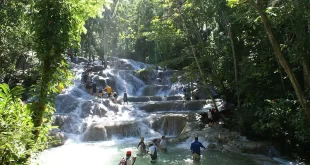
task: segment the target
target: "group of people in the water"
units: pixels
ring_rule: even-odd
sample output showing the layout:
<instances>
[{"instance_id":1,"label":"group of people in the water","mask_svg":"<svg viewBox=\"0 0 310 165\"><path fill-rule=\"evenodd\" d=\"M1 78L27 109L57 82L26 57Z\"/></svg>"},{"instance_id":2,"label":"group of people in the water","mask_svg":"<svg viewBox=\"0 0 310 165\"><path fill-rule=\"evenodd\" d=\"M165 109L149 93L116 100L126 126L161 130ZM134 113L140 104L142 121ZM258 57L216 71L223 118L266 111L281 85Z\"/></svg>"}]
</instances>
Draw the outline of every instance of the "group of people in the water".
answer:
<instances>
[{"instance_id":1,"label":"group of people in the water","mask_svg":"<svg viewBox=\"0 0 310 165\"><path fill-rule=\"evenodd\" d=\"M138 149L137 156L142 156L148 154L150 157L150 162L152 163L156 163L158 159L158 151L160 151L164 153L167 153L168 152L167 147L167 140L165 136L161 136L163 137L159 140L160 139L155 139L151 141L148 145L149 147L147 151L147 146L144 141L144 137L142 137L141 136L140 141L137 146ZM200 162L201 148L207 149L202 145L202 143L198 141L198 137L196 135L195 140L195 141L191 143L190 149L192 154L192 157L194 162ZM136 158L138 157L132 157L132 153L131 151L127 151L126 154L126 156L122 158L119 164L120 165L134 165L136 162Z\"/></svg>"},{"instance_id":2,"label":"group of people in the water","mask_svg":"<svg viewBox=\"0 0 310 165\"><path fill-rule=\"evenodd\" d=\"M82 74L82 79L81 77L82 83L89 94L97 97L102 98L105 96L109 98L113 95L113 99L114 103L117 103L118 99L118 95L116 91L112 89L109 85L106 85L103 89L103 86L99 85L97 85L97 82L93 79L92 72L92 67L91 63L88 63L85 70ZM128 105L128 101L127 92L125 88L123 95L123 103L127 103Z\"/></svg>"}]
</instances>

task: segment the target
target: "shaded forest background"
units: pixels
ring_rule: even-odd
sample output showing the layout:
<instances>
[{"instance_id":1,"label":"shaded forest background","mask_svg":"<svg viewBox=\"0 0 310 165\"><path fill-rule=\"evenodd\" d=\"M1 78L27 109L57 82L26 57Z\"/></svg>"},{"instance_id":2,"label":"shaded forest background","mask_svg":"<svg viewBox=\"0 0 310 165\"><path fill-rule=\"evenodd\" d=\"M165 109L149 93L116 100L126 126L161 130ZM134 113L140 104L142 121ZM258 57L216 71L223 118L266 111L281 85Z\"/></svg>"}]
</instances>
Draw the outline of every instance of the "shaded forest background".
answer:
<instances>
[{"instance_id":1,"label":"shaded forest background","mask_svg":"<svg viewBox=\"0 0 310 165\"><path fill-rule=\"evenodd\" d=\"M68 52L72 52L75 56L84 57L90 60L100 59L106 67L110 57L127 58L182 71L185 82L195 81L198 77L207 86L212 84L224 99L236 105L232 112L231 120L228 124L231 129L237 130L251 139L275 140L283 151L289 149L291 156L310 155L310 109L309 105L310 91L310 2L306 0L199 0L118 0L108 1L46 0L39 1L33 0L1 0L0 5L0 83L9 84L1 86L0 101L0 116L1 120L0 135L6 138L0 139L0 154L8 157L0 158L0 162L12 162L10 160L27 161L33 151L40 151L48 145L47 136L54 108L54 96L60 92L56 89L60 86L64 87L70 84L71 73L65 58ZM23 100L35 96L39 99L36 103L30 103L26 106L17 101L20 96ZM17 130L21 132L19 136L13 135ZM12 139L18 138L17 143L11 143ZM25 127L17 127L17 123Z\"/></svg>"}]
</instances>

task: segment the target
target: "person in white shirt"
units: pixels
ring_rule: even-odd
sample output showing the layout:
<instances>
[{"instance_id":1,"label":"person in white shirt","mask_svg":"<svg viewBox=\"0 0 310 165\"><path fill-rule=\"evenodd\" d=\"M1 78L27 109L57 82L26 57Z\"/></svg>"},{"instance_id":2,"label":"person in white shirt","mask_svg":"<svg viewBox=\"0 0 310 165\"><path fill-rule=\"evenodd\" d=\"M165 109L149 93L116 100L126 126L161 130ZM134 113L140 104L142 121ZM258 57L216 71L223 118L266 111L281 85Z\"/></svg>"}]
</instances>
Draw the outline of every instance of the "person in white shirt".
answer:
<instances>
[{"instance_id":1,"label":"person in white shirt","mask_svg":"<svg viewBox=\"0 0 310 165\"><path fill-rule=\"evenodd\" d=\"M166 136L162 136L162 138L159 145L160 145L160 150L161 148L162 152L167 152L167 141L165 137Z\"/></svg>"},{"instance_id":2,"label":"person in white shirt","mask_svg":"<svg viewBox=\"0 0 310 165\"><path fill-rule=\"evenodd\" d=\"M144 142L144 137L139 138L141 139L137 147L138 148L138 152L137 155L140 156L145 154L146 152L146 146Z\"/></svg>"},{"instance_id":3,"label":"person in white shirt","mask_svg":"<svg viewBox=\"0 0 310 165\"><path fill-rule=\"evenodd\" d=\"M153 163L157 162L157 147L152 143L154 142L150 143L149 151L148 152L150 155L151 159L151 163Z\"/></svg>"},{"instance_id":4,"label":"person in white shirt","mask_svg":"<svg viewBox=\"0 0 310 165\"><path fill-rule=\"evenodd\" d=\"M119 165L134 165L136 160L136 157L132 157L131 159L131 151L127 151L126 154L126 158L123 157L120 162Z\"/></svg>"}]
</instances>

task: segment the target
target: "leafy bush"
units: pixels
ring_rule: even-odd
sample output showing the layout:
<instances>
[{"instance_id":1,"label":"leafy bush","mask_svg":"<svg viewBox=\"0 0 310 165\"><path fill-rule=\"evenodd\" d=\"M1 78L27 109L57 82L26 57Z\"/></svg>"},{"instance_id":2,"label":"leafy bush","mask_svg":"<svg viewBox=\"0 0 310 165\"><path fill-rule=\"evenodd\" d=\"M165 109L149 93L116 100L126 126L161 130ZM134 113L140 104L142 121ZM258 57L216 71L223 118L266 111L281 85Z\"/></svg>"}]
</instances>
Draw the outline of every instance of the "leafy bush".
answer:
<instances>
[{"instance_id":1,"label":"leafy bush","mask_svg":"<svg viewBox=\"0 0 310 165\"><path fill-rule=\"evenodd\" d=\"M25 106L22 102L20 98L23 92L23 88L18 86L10 90L8 84L0 84L0 156L0 164L25 164L30 156L33 149L34 144L32 130L33 132L33 125L31 117L31 113L30 109Z\"/></svg>"},{"instance_id":2,"label":"leafy bush","mask_svg":"<svg viewBox=\"0 0 310 165\"><path fill-rule=\"evenodd\" d=\"M255 112L255 116L259 118L252 126L256 133L263 135L267 133L271 133L272 137L284 139L283 138L287 137L293 138L302 143L309 143L310 131L307 120L306 116L303 110L298 107L296 101L289 100L283 99L278 99L276 100L266 100L267 104L262 110Z\"/></svg>"}]
</instances>

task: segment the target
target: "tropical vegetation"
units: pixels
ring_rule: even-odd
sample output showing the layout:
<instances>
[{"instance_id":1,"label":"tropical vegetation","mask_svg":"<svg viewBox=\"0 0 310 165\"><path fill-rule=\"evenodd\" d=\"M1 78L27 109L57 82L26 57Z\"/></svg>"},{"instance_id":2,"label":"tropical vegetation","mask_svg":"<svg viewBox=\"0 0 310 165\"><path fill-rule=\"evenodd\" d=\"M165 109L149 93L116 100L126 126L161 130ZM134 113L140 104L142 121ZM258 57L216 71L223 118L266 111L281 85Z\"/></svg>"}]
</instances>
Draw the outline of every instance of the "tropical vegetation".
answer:
<instances>
[{"instance_id":1,"label":"tropical vegetation","mask_svg":"<svg viewBox=\"0 0 310 165\"><path fill-rule=\"evenodd\" d=\"M0 116L1 120L0 131L0 152L2 156L0 162L6 164L26 161L32 153L43 149L47 142L46 136L50 127L51 118L55 109L53 99L58 92L57 87L68 85L71 74L65 59L67 50L72 49L79 56L90 60L99 59L106 68L110 57L128 58L181 71L186 75L184 81L195 81L198 77L205 86L213 85L223 98L235 106L228 122L230 127L253 139L264 139L278 141L280 146L295 146L290 149L309 156L310 144L310 99L310 2L306 0L179 0L115 0L107 2L98 0L85 1L81 0L1 0L0 5L0 82L2 83L0 91ZM19 98L24 99L37 96L38 100L26 106L21 104ZM26 89L21 91L20 84Z\"/></svg>"}]
</instances>

